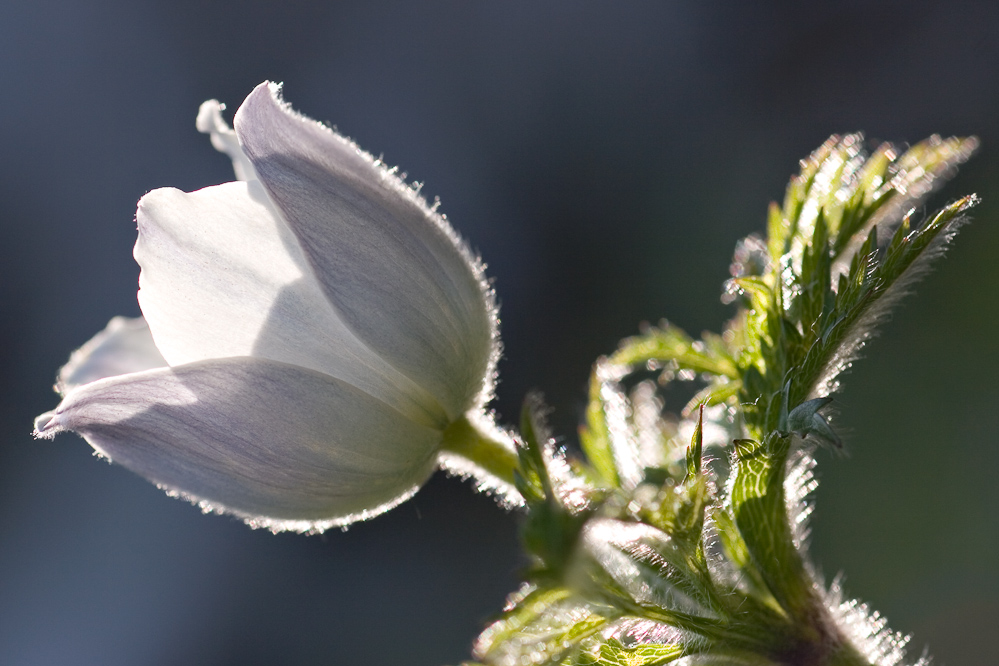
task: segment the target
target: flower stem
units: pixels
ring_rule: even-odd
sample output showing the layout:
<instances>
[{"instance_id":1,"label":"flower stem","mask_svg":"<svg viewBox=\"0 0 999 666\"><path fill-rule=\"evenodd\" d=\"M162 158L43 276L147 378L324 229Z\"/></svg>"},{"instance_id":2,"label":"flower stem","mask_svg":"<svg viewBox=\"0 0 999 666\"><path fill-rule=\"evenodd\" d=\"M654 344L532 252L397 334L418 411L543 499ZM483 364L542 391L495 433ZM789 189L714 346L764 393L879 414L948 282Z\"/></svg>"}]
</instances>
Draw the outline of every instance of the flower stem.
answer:
<instances>
[{"instance_id":1,"label":"flower stem","mask_svg":"<svg viewBox=\"0 0 999 666\"><path fill-rule=\"evenodd\" d=\"M467 414L448 425L443 434L442 450L445 455L442 463L445 468L458 474L475 476L484 485L499 485L495 489L505 494L513 493L519 499L515 489L515 472L519 467L519 459L512 439L484 414L471 415ZM452 454L469 463L474 469L447 459L452 457L445 454ZM491 479L482 479L481 472L486 473Z\"/></svg>"}]
</instances>

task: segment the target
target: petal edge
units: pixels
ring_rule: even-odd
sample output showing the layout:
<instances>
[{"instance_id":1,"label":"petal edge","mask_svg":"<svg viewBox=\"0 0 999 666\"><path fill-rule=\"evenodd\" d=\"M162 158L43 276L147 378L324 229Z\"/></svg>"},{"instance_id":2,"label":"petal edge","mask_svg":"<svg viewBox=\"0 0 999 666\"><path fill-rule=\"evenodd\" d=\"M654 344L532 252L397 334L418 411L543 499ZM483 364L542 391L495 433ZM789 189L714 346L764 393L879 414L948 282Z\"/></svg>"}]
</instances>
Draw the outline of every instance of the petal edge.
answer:
<instances>
[{"instance_id":1,"label":"petal edge","mask_svg":"<svg viewBox=\"0 0 999 666\"><path fill-rule=\"evenodd\" d=\"M417 424L353 386L305 368L257 358L243 357L207 361L100 380L72 391L52 415L43 415L38 435L45 436L64 429L78 432L99 452L168 490L201 503L203 507L234 513L258 525L299 529L344 524L386 509L409 497L433 471L441 432Z\"/></svg>"},{"instance_id":2,"label":"petal edge","mask_svg":"<svg viewBox=\"0 0 999 666\"><path fill-rule=\"evenodd\" d=\"M493 370L497 355L496 310L491 290L477 261L447 222L394 173L350 141L317 122L294 112L279 98L277 85L265 83L254 89L236 113L234 125L241 144L271 198L295 234L322 287L344 321L364 343L437 398L452 419L491 396Z\"/></svg>"}]
</instances>

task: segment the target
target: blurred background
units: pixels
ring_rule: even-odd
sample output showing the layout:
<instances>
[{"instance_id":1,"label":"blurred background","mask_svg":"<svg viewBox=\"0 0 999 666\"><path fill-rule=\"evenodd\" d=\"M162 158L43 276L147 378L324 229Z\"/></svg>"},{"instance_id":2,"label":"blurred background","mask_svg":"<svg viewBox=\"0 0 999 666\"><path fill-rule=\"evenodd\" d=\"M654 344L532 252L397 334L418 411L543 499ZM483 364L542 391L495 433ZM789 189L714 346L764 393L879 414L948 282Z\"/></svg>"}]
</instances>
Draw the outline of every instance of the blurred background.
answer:
<instances>
[{"instance_id":1,"label":"blurred background","mask_svg":"<svg viewBox=\"0 0 999 666\"><path fill-rule=\"evenodd\" d=\"M813 551L827 577L846 571L846 589L886 615L895 629L913 634L913 658L927 645L939 665L994 665L999 609L999 351L995 261L999 254L999 6L989 2L477 2L101 0L7 1L0 6L0 661L11 665L340 664L431 666L462 661L477 633L518 583L517 520L459 481L438 477L398 510L349 530L311 537L253 531L231 518L204 515L128 472L102 462L74 434L36 443L29 435L33 417L57 404L50 384L67 355L118 314L137 315L134 206L141 194L160 185L190 190L233 179L229 164L193 126L199 103L215 97L235 109L252 87L266 78L285 82L286 97L303 113L331 123L420 182L487 262L502 304L503 359L497 410L514 420L525 392L540 388L554 408L553 425L571 443L581 413L589 365L643 323L666 317L692 333L718 329L731 312L718 299L735 240L763 227L767 202L779 197L797 162L833 132L864 130L872 140L917 141L932 133L980 135L984 148L930 204L976 190L985 199L947 257L906 302L848 379L839 402L848 455L821 453Z\"/></svg>"}]
</instances>

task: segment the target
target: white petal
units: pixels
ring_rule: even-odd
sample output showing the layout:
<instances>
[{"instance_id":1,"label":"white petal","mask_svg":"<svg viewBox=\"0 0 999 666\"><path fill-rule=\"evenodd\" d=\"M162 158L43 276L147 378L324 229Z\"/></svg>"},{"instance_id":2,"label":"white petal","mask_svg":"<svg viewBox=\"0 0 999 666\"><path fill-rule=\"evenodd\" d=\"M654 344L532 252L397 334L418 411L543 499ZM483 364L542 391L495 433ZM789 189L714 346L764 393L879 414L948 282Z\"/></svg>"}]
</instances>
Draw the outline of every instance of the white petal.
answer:
<instances>
[{"instance_id":1,"label":"white petal","mask_svg":"<svg viewBox=\"0 0 999 666\"><path fill-rule=\"evenodd\" d=\"M362 344L338 317L312 273L288 227L277 217L258 181L228 183L187 194L175 189L155 189L140 200L136 217L140 233L133 253L141 267L138 300L160 351L171 366L220 357L257 356L311 368L353 384L420 421L436 427L446 418L434 399Z\"/></svg>"},{"instance_id":2,"label":"white petal","mask_svg":"<svg viewBox=\"0 0 999 666\"><path fill-rule=\"evenodd\" d=\"M345 523L406 498L431 474L442 433L414 423L381 402L343 382L304 368L254 358L230 358L160 369L102 380L74 389L54 412L39 418L37 436L48 437L63 430L77 431L99 452L169 490L209 503L211 509L222 509L250 518L333 524Z\"/></svg>"},{"instance_id":3,"label":"white petal","mask_svg":"<svg viewBox=\"0 0 999 666\"><path fill-rule=\"evenodd\" d=\"M241 149L234 131L225 122L221 114L226 106L215 100L208 100L201 105L196 120L196 127L200 132L209 134L213 146L219 151L230 157L237 180L244 181L256 180L257 177L252 165Z\"/></svg>"},{"instance_id":4,"label":"white petal","mask_svg":"<svg viewBox=\"0 0 999 666\"><path fill-rule=\"evenodd\" d=\"M65 395L75 387L104 378L166 366L166 362L154 344L145 320L140 318L113 317L103 330L72 354L68 362L60 370L56 388L61 395Z\"/></svg>"},{"instance_id":5,"label":"white petal","mask_svg":"<svg viewBox=\"0 0 999 666\"><path fill-rule=\"evenodd\" d=\"M260 180L294 232L324 289L346 322L364 342L415 381L430 390L453 418L468 409L483 392L483 377L490 387L494 357L495 309L480 266L447 223L415 191L348 140L316 122L292 112L277 96L277 86L262 83L249 95L236 114L234 125L244 152L253 163Z\"/></svg>"}]
</instances>

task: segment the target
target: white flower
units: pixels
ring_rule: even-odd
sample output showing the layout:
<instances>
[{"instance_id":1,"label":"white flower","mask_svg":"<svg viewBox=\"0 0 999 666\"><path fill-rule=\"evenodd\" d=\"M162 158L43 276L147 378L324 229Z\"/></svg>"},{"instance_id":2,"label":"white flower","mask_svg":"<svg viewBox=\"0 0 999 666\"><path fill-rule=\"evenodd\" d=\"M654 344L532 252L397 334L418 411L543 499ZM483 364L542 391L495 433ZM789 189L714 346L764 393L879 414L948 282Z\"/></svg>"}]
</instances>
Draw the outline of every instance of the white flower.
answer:
<instances>
[{"instance_id":1,"label":"white flower","mask_svg":"<svg viewBox=\"0 0 999 666\"><path fill-rule=\"evenodd\" d=\"M257 86L236 113L233 131L222 121L218 102L205 102L196 123L233 162L239 180L189 193L164 187L141 198L136 216L139 232L134 254L141 267L138 298L145 320L116 319L74 355L60 373L57 388L64 398L56 410L38 417L35 436L50 437L65 429L79 433L101 454L209 510L227 511L273 529L315 530L348 523L384 511L412 495L437 466L444 429L456 422L480 418L491 394L498 345L494 302L481 265L444 219L391 170L349 140L288 108L274 83Z\"/></svg>"}]
</instances>

